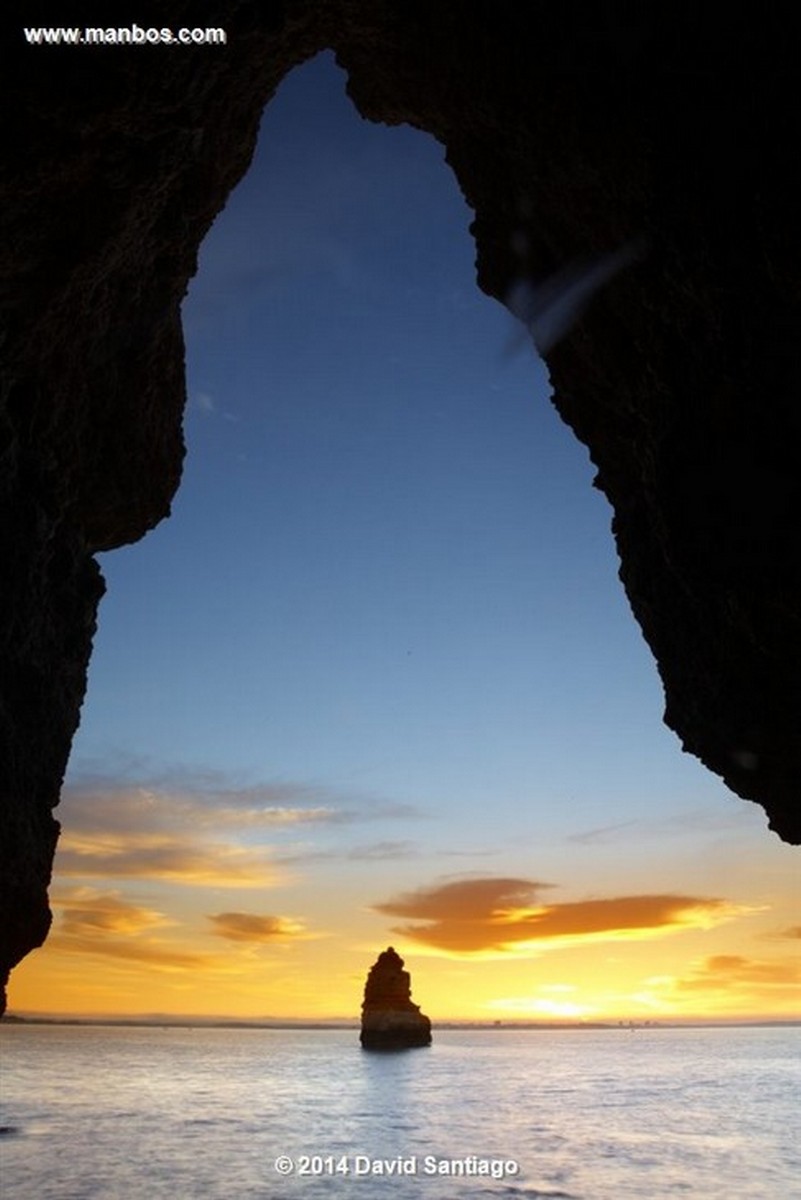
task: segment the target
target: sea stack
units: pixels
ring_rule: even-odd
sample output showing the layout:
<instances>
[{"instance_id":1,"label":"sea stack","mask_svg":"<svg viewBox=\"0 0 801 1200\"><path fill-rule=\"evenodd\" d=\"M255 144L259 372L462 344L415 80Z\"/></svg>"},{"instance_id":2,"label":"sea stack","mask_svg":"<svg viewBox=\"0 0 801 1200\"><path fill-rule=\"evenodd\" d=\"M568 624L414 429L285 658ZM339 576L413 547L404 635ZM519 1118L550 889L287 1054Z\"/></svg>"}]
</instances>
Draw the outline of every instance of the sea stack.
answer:
<instances>
[{"instance_id":1,"label":"sea stack","mask_svg":"<svg viewBox=\"0 0 801 1200\"><path fill-rule=\"evenodd\" d=\"M381 953L369 972L365 986L360 1041L364 1049L400 1049L427 1046L431 1044L431 1022L411 1000L410 973L404 969L404 960L390 947Z\"/></svg>"}]
</instances>

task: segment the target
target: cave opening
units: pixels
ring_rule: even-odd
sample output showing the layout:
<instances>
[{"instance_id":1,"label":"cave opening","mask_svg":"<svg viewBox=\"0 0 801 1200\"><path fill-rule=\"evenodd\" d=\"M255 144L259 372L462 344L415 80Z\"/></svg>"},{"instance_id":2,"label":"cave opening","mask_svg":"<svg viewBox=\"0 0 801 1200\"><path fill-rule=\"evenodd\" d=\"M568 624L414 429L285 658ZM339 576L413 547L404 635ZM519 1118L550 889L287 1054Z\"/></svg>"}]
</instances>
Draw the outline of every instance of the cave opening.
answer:
<instances>
[{"instance_id":1,"label":"cave opening","mask_svg":"<svg viewBox=\"0 0 801 1200\"><path fill-rule=\"evenodd\" d=\"M469 213L436 141L419 131L364 123L345 96L343 74L326 54L292 71L266 110L257 156L206 241L184 311L188 359L187 462L172 516L139 544L103 557L110 590L102 605L86 703L59 815L64 827L51 900L57 917L49 945L20 968L11 986L14 1006L35 1010L48 969L71 1010L252 1014L268 995L283 1015L331 1016L346 1010L346 983L335 997L319 995L313 981L347 959L358 969L355 945L384 940L389 920L401 919L393 895L433 893L441 880L511 880L531 887L544 878L583 895L649 894L655 877L690 896L724 892L760 818L680 749L661 721L662 689L619 585L607 503L591 486L593 465L550 406L545 369L517 346L509 315L476 289ZM500 999L509 1012L582 1017L608 1001L590 961L559 985L578 993L559 1000L547 970L521 999L513 954L503 969L476 961L476 996L459 1015L482 1016ZM425 994L453 995L460 970L445 957L418 972ZM103 978L87 993L87 963L103 963ZM629 960L627 1006L644 968ZM774 869L783 851L770 845L764 855Z\"/></svg>"}]
</instances>

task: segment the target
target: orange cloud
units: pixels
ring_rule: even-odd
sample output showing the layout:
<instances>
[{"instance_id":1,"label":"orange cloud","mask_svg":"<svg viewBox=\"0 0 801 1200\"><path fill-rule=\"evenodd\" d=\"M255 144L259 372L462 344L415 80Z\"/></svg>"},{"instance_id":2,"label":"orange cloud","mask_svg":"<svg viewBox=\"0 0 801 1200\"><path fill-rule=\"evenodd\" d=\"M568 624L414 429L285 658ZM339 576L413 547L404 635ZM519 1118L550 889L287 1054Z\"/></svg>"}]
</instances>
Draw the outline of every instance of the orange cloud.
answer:
<instances>
[{"instance_id":1,"label":"orange cloud","mask_svg":"<svg viewBox=\"0 0 801 1200\"><path fill-rule=\"evenodd\" d=\"M261 915L239 912L227 912L208 916L215 927L214 932L219 936L235 941L250 942L267 942L300 936L305 928L298 922L286 917Z\"/></svg>"},{"instance_id":2,"label":"orange cloud","mask_svg":"<svg viewBox=\"0 0 801 1200\"><path fill-rule=\"evenodd\" d=\"M113 934L134 935L148 929L173 924L162 913L136 905L122 899L118 892L103 892L87 887L65 891L51 897L51 903L61 914L59 927L62 933L81 937Z\"/></svg>"},{"instance_id":3,"label":"orange cloud","mask_svg":"<svg viewBox=\"0 0 801 1200\"><path fill-rule=\"evenodd\" d=\"M100 938L93 935L82 936L57 933L48 938L48 949L91 957L119 959L145 964L156 969L173 970L207 970L217 965L213 956L185 952L152 940L139 940L123 941L110 938Z\"/></svg>"},{"instance_id":4,"label":"orange cloud","mask_svg":"<svg viewBox=\"0 0 801 1200\"><path fill-rule=\"evenodd\" d=\"M374 906L374 910L395 917L405 917L426 923L395 926L393 931L440 950L457 953L506 952L546 942L609 939L650 936L693 927L704 927L732 914L733 908L723 900L667 894L627 896L548 905L541 902L540 893L550 885L518 878L469 878L411 892Z\"/></svg>"},{"instance_id":5,"label":"orange cloud","mask_svg":"<svg viewBox=\"0 0 801 1200\"><path fill-rule=\"evenodd\" d=\"M87 886L61 890L51 897L51 903L60 916L55 932L48 938L48 953L58 952L95 958L125 960L167 970L208 969L214 962L211 956L186 952L148 934L152 929L175 924L162 913L124 900L117 891L103 891Z\"/></svg>"},{"instance_id":6,"label":"orange cloud","mask_svg":"<svg viewBox=\"0 0 801 1200\"><path fill-rule=\"evenodd\" d=\"M743 987L797 987L801 982L801 965L797 961L755 960L736 955L720 955L707 958L704 964L688 978L677 981L678 987L685 990L700 990Z\"/></svg>"}]
</instances>

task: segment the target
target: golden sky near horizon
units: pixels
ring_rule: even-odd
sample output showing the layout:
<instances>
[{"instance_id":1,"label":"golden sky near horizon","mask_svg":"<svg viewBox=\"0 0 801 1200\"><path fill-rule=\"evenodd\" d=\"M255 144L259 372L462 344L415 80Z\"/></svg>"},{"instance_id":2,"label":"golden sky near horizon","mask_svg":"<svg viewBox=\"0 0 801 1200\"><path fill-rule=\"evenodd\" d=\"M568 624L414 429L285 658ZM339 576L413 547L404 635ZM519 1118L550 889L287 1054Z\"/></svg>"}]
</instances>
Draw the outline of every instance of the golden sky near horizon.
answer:
<instances>
[{"instance_id":1,"label":"golden sky near horizon","mask_svg":"<svg viewBox=\"0 0 801 1200\"><path fill-rule=\"evenodd\" d=\"M101 557L108 584L67 785L57 815L63 826L51 891L54 918L50 939L11 974L10 1011L301 1018L358 1017L366 972L390 943L406 958L417 1003L436 1020L799 1017L799 852L768 832L761 809L733 798L662 726L665 696L620 587L608 505L593 484L596 468L552 410L547 371L522 348L508 313L477 290L469 210L435 140L407 127L376 127L356 114L333 56L325 53L289 75L265 114L255 160L206 239L183 312L187 349L187 462L171 517L140 543Z\"/></svg>"},{"instance_id":2,"label":"golden sky near horizon","mask_svg":"<svg viewBox=\"0 0 801 1200\"><path fill-rule=\"evenodd\" d=\"M408 127L376 127L356 114L331 53L292 72L265 114L254 162L207 237L183 313L187 347L187 462L171 517L139 544L100 557L108 584L67 785L57 815L63 826L51 891L53 926L48 942L11 973L10 1012L357 1018L366 972L390 943L405 957L417 1003L436 1020L745 1018L801 1016L799 853L768 832L762 811L731 796L663 727L664 695L620 585L608 507L593 482L597 468L552 410L547 372L524 349L508 314L476 288L472 216L436 141Z\"/></svg>"},{"instance_id":3,"label":"golden sky near horizon","mask_svg":"<svg viewBox=\"0 0 801 1200\"><path fill-rule=\"evenodd\" d=\"M588 830L560 842L493 847L460 833L457 844L416 812L368 803L346 809L333 798L255 791L215 799L155 788L105 786L101 789L68 789L51 899L54 917L50 939L12 974L9 1011L296 1018L356 1018L366 971L384 946L394 944L412 972L414 998L434 1020L789 1018L801 1015L797 852L760 827L757 811L734 800L716 819L699 812L689 841L693 813L672 821ZM373 836L381 825L391 826L389 837Z\"/></svg>"}]
</instances>

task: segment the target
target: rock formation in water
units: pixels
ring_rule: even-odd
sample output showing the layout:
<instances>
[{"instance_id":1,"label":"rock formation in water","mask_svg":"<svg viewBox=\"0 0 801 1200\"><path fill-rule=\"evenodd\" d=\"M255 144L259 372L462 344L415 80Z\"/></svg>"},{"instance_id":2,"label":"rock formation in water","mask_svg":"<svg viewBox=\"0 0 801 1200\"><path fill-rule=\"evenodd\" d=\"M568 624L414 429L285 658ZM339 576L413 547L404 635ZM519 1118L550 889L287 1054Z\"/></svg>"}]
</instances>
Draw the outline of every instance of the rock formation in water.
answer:
<instances>
[{"instance_id":1,"label":"rock formation in water","mask_svg":"<svg viewBox=\"0 0 801 1200\"><path fill-rule=\"evenodd\" d=\"M390 947L381 953L369 973L366 981L362 1009L360 1042L364 1049L399 1049L426 1046L431 1043L431 1022L411 1000L411 985L409 972L404 969L404 960Z\"/></svg>"},{"instance_id":2,"label":"rock formation in water","mask_svg":"<svg viewBox=\"0 0 801 1200\"><path fill-rule=\"evenodd\" d=\"M714 5L629 5L615 0L394 3L389 0L192 0L175 0L169 17L174 29L202 25L226 30L226 45L63 47L26 44L31 5L12 0L5 7L3 179L0 183L3 372L0 402L0 976L45 937L49 924L47 889L59 825L52 817L79 714L102 580L93 554L137 540L167 515L181 473L184 378L180 306L203 236L250 161L262 109L286 73L324 47L333 48L349 76L348 91L363 117L392 124L407 122L437 137L473 211L479 287L504 300L523 282L529 310L540 279L567 279L582 310L547 352L554 405L588 449L611 507L623 586L662 676L666 724L738 795L761 803L780 838L801 842L801 469L801 247L796 46L787 34L796 11L786 0L731 9L723 27ZM149 21L145 0L137 22L161 28L164 13ZM604 281L592 296L585 281Z\"/></svg>"}]
</instances>

